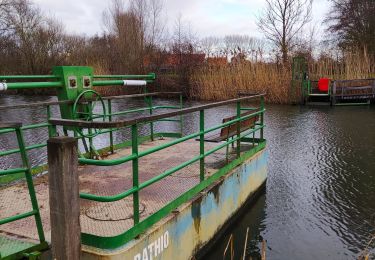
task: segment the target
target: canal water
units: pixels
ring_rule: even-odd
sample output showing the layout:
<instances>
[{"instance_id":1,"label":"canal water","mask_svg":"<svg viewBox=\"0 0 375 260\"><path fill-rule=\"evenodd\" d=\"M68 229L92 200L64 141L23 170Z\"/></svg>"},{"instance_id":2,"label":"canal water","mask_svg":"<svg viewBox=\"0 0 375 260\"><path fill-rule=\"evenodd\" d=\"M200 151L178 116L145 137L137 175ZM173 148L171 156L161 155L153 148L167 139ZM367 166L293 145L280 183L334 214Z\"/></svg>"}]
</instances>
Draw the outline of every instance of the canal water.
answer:
<instances>
[{"instance_id":1,"label":"canal water","mask_svg":"<svg viewBox=\"0 0 375 260\"><path fill-rule=\"evenodd\" d=\"M268 143L267 148L269 153L268 178L265 193L261 195L253 205L249 207L218 241L204 259L230 259L230 245L224 257L224 252L229 240L233 240L233 259L241 259L245 248L246 259L259 259L263 240L266 244L266 259L357 259L375 233L375 107L332 107L324 106L308 107L268 105L265 119L266 127L265 133ZM46 118L44 109L39 108L24 110L0 111L0 121L21 121L25 123L44 122ZM219 124L222 118L234 114L235 107L227 106L205 112L207 126ZM52 101L53 97L0 96L0 105L12 104L36 101ZM199 122L197 114L184 116L184 134L197 131ZM46 140L47 130L31 130L24 133L29 144ZM143 100L128 100L115 103L115 110L143 105ZM29 152L35 166L47 160L45 150ZM15 147L15 138L8 134L5 138L0 136L0 150ZM0 159L0 165L2 169L19 164L18 158L9 157ZM178 126L160 122L156 128L177 130ZM177 104L177 101L156 99L154 104ZM129 136L129 132L125 131L114 136L117 141ZM101 139L97 145L104 146L108 144L107 140ZM202 103L188 101L187 106L197 105ZM146 126L142 131L146 135L149 131ZM247 231L249 237L245 245ZM57 115L57 108L52 111ZM369 251L375 254L374 249Z\"/></svg>"}]
</instances>

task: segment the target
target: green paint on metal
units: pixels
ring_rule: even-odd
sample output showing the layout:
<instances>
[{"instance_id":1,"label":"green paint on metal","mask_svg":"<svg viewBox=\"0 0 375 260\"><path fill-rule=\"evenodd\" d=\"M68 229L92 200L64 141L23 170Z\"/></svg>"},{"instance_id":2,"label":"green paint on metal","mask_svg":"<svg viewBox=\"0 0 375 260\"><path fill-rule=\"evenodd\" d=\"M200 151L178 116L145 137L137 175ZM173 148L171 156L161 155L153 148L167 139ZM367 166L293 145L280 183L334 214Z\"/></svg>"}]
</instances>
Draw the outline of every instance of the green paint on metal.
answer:
<instances>
[{"instance_id":1,"label":"green paint on metal","mask_svg":"<svg viewBox=\"0 0 375 260\"><path fill-rule=\"evenodd\" d=\"M32 178L32 174L30 165L26 151L24 143L24 138L20 127L16 127L15 130L16 135L23 166L23 168L11 169L0 171L0 175L7 175L11 174L24 173L32 207L32 211L22 213L12 216L5 218L0 219L0 225L12 222L26 218L34 216L40 243L44 245L45 240L43 228L40 214ZM28 250L33 247L29 244L21 244L21 242L9 245L7 243L9 241L4 238L0 243L3 242L7 244L4 246L5 248L1 250L1 258L6 257L10 259L16 259L16 255L21 251ZM16 246L14 249L14 244Z\"/></svg>"},{"instance_id":2,"label":"green paint on metal","mask_svg":"<svg viewBox=\"0 0 375 260\"><path fill-rule=\"evenodd\" d=\"M138 130L137 125L132 125L131 129L132 141L132 154L134 157L133 161L132 159L133 180L133 186L136 190L133 194L133 215L134 225L138 224L140 215L139 212L139 195L138 188L139 190L138 161Z\"/></svg>"},{"instance_id":3,"label":"green paint on metal","mask_svg":"<svg viewBox=\"0 0 375 260\"><path fill-rule=\"evenodd\" d=\"M290 100L292 103L296 103L305 102L306 97L307 97L310 92L308 76L308 65L306 59L302 56L295 56L297 57L293 57L292 66L292 77L290 95Z\"/></svg>"},{"instance_id":4,"label":"green paint on metal","mask_svg":"<svg viewBox=\"0 0 375 260\"><path fill-rule=\"evenodd\" d=\"M163 207L152 215L149 216L138 224L121 234L113 237L103 237L92 235L93 234L82 233L82 240L83 244L103 249L115 249L125 244L146 230L167 215L173 210L182 204L195 196L195 195L203 190L233 169L257 153L265 148L266 142L264 141L259 143L256 147L242 154L241 157L234 160L200 183L188 191L182 194L177 198Z\"/></svg>"},{"instance_id":5,"label":"green paint on metal","mask_svg":"<svg viewBox=\"0 0 375 260\"><path fill-rule=\"evenodd\" d=\"M48 249L49 245L45 242L38 244L16 239L3 236L0 236L0 259L4 260L25 259L25 257L29 254L42 251Z\"/></svg>"},{"instance_id":6,"label":"green paint on metal","mask_svg":"<svg viewBox=\"0 0 375 260\"><path fill-rule=\"evenodd\" d=\"M205 169L204 171L205 165L204 167L205 161L204 154L205 152L204 143L204 124L205 126L204 119L204 110L202 110L201 109L199 119L200 117L200 129L199 127L200 133L199 131L200 135L200 179L201 183L203 181L205 177L204 178Z\"/></svg>"},{"instance_id":7,"label":"green paint on metal","mask_svg":"<svg viewBox=\"0 0 375 260\"><path fill-rule=\"evenodd\" d=\"M87 129L89 136L80 135L74 127L64 127L63 132L67 135L69 130L73 130L74 135L77 139L81 139L85 147L86 153L81 155L78 161L83 164L110 166L116 165L131 161L133 174L132 179L133 187L121 193L111 196L100 196L81 192L80 197L85 199L103 202L110 202L119 200L129 196L133 196L133 216L134 226L116 237L98 237L91 234L82 234L82 240L84 244L102 248L112 249L123 245L143 232L177 207L191 198L247 159L265 147L265 141L263 137L263 129L264 97L260 96L260 110L245 116L241 116L242 107L238 99L237 104L237 110L235 119L211 128L205 129L204 112L202 107L200 113L199 132L185 136L183 136L183 111L175 113L170 113L168 117L155 116L138 124L130 125L131 135L131 140L114 145L113 132L124 128L113 128L97 131L93 129ZM99 118L106 120L113 121L113 116L124 115L148 110L151 116L156 109L181 109L183 100L180 94L180 106L152 106L152 97L144 97L148 107L117 112L113 112L111 101L107 102L108 115L102 98L100 101L103 107L103 113L99 114L95 113L92 106L93 100L86 100L92 98L92 86L124 85L123 79L132 78L141 78L151 83L155 78L155 74L143 75L115 75L107 76L103 75L95 76L91 67L70 67L63 66L52 69L54 76L44 78L59 80L55 82L44 82L45 87L53 86L57 88L59 101L70 101L72 102L59 103L62 119L85 119L89 121ZM155 213L140 221L139 202L139 192L143 189L198 161L200 165L200 183L171 202ZM199 154L191 159L171 168L156 176L141 183L139 181L139 158L154 153L199 136L200 145ZM22 168L4 171L0 171L0 176L16 176L25 173L32 203L33 210L7 219L0 220L0 224L7 223L21 218L35 216L39 236L42 244L44 243L44 236L34 189L31 176L32 174L26 153L28 149L44 148L45 144L34 144L25 148L23 141L22 131L46 126L50 137L56 135L56 126L46 123L41 123L14 129L0 129L0 134L15 131L19 142L19 148L1 152L0 156L20 152L24 164ZM205 157L210 155L225 147L237 143L237 159L229 163L212 175L206 178L204 170ZM211 132L233 124L237 124L237 135L208 151L205 151L204 135ZM83 158L87 156L93 158L118 149L131 146L132 155L109 160L98 160ZM180 123L179 133L154 133L154 122L173 122ZM139 144L147 140L153 140L157 137L173 137L178 138L164 144L146 150L138 151ZM110 138L109 147L104 148L97 151L93 145L93 139L96 135L109 133ZM253 129L240 133L240 122L260 114L260 120ZM151 136L139 136L138 127L149 123L151 131ZM250 140L254 144L249 151L241 153L241 142ZM41 82L15 83L17 87L33 87ZM51 110L47 105L47 118L51 118ZM85 93L89 93L82 104L80 99ZM261 133L258 139L254 138L255 132ZM109 80L92 80L95 79L111 79ZM84 138L88 136L88 144ZM252 138L246 137L252 134ZM80 113L79 117L75 116Z\"/></svg>"},{"instance_id":8,"label":"green paint on metal","mask_svg":"<svg viewBox=\"0 0 375 260\"><path fill-rule=\"evenodd\" d=\"M57 89L58 101L65 100L75 101L79 95L84 91L92 88L92 84L93 70L91 67L77 66L58 66L53 68L53 74L61 80L63 84L63 87ZM60 104L61 117L65 119L71 119L75 118L73 114L73 109L72 104Z\"/></svg>"}]
</instances>

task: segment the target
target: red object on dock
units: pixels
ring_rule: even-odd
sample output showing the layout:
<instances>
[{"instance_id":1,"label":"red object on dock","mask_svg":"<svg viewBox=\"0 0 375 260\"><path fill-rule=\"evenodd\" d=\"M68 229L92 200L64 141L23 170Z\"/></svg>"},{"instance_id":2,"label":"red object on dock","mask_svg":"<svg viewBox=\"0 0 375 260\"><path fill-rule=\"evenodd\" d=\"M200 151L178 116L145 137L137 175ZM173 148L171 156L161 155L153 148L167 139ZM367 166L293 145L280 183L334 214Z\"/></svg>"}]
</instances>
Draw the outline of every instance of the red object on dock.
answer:
<instances>
[{"instance_id":1,"label":"red object on dock","mask_svg":"<svg viewBox=\"0 0 375 260\"><path fill-rule=\"evenodd\" d=\"M322 92L328 92L330 79L328 78L320 78L318 82L318 90Z\"/></svg>"}]
</instances>

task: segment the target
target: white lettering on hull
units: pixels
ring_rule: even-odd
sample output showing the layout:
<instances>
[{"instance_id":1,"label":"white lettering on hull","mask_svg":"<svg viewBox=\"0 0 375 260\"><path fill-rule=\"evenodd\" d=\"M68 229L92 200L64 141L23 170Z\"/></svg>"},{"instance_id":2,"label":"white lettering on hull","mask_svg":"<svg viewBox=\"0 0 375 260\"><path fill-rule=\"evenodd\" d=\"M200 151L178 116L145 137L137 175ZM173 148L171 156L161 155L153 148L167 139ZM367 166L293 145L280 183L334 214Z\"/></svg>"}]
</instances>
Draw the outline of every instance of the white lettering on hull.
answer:
<instances>
[{"instance_id":1,"label":"white lettering on hull","mask_svg":"<svg viewBox=\"0 0 375 260\"><path fill-rule=\"evenodd\" d=\"M167 230L166 232L150 244L144 248L143 248L142 252L137 254L134 256L134 260L152 260L155 256L155 258L164 251L164 249L168 248L169 244L169 233Z\"/></svg>"}]
</instances>

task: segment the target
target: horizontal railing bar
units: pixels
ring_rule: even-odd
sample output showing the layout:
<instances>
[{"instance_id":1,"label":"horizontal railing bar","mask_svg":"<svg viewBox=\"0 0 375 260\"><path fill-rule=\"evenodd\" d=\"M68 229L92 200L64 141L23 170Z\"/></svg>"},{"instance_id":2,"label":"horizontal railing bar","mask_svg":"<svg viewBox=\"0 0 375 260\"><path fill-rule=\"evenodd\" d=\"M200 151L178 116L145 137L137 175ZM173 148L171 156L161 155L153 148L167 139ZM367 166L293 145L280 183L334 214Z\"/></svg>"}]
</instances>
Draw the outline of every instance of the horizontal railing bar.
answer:
<instances>
[{"instance_id":1,"label":"horizontal railing bar","mask_svg":"<svg viewBox=\"0 0 375 260\"><path fill-rule=\"evenodd\" d=\"M28 130L38 128L51 126L51 124L47 123L40 123L36 124L28 125L20 127L21 130ZM0 134L2 134L9 133L15 131L15 129L13 128L5 128L7 129L2 129L0 130Z\"/></svg>"},{"instance_id":2,"label":"horizontal railing bar","mask_svg":"<svg viewBox=\"0 0 375 260\"><path fill-rule=\"evenodd\" d=\"M27 151L29 150L41 148L47 146L47 144L46 143L42 143L40 144L36 144L25 147L26 152ZM5 156L16 153L20 152L20 149L10 149L12 150L8 150L6 151L0 152L0 157Z\"/></svg>"},{"instance_id":3,"label":"horizontal railing bar","mask_svg":"<svg viewBox=\"0 0 375 260\"><path fill-rule=\"evenodd\" d=\"M24 213L14 216L3 219L0 219L0 225L1 225L18 220L32 216L36 214L38 212L35 210L32 211Z\"/></svg>"},{"instance_id":4,"label":"horizontal railing bar","mask_svg":"<svg viewBox=\"0 0 375 260\"><path fill-rule=\"evenodd\" d=\"M147 111L151 109L150 107L147 107L143 108L134 109L130 110L117 112L111 113L106 114L109 116L113 116L124 115L126 114L139 112L143 111ZM154 109L154 108L155 107L151 108Z\"/></svg>"},{"instance_id":5,"label":"horizontal railing bar","mask_svg":"<svg viewBox=\"0 0 375 260\"><path fill-rule=\"evenodd\" d=\"M94 75L93 78L114 78L131 79L148 79L153 80L155 79L155 75L153 72L152 74L142 75Z\"/></svg>"},{"instance_id":6,"label":"horizontal railing bar","mask_svg":"<svg viewBox=\"0 0 375 260\"><path fill-rule=\"evenodd\" d=\"M180 122L180 120L178 119L161 119L159 120L155 121L157 122Z\"/></svg>"},{"instance_id":7,"label":"horizontal railing bar","mask_svg":"<svg viewBox=\"0 0 375 260\"><path fill-rule=\"evenodd\" d=\"M111 166L121 164L132 160L137 158L137 155L133 154L128 156L110 160L99 160L83 158L79 158L78 161L79 163L84 164L102 166Z\"/></svg>"},{"instance_id":8,"label":"horizontal railing bar","mask_svg":"<svg viewBox=\"0 0 375 260\"><path fill-rule=\"evenodd\" d=\"M339 83L351 82L362 81L375 80L375 78L368 78L364 79L359 79L343 80L335 80L332 82Z\"/></svg>"},{"instance_id":9,"label":"horizontal railing bar","mask_svg":"<svg viewBox=\"0 0 375 260\"><path fill-rule=\"evenodd\" d=\"M180 109L180 106L155 106L154 109Z\"/></svg>"},{"instance_id":10,"label":"horizontal railing bar","mask_svg":"<svg viewBox=\"0 0 375 260\"><path fill-rule=\"evenodd\" d=\"M19 173L23 173L28 169L26 168L15 168L13 169L1 170L0 172L0 176L10 175Z\"/></svg>"},{"instance_id":11,"label":"horizontal railing bar","mask_svg":"<svg viewBox=\"0 0 375 260\"><path fill-rule=\"evenodd\" d=\"M135 109L124 111L117 112L111 113L107 113L107 116L114 116L123 115L131 113L139 112L143 111L147 111L151 109L153 110L162 109L180 109L180 107L174 106L156 106L152 107L148 107Z\"/></svg>"},{"instance_id":12,"label":"horizontal railing bar","mask_svg":"<svg viewBox=\"0 0 375 260\"><path fill-rule=\"evenodd\" d=\"M57 101L39 102L27 104L10 105L4 106L0 106L0 110L9 109L27 108L31 107L46 106L56 105L63 104L72 104L75 102L70 100L65 100L67 101ZM182 93L180 92L151 92L153 93L139 94L126 95L114 96L106 96L101 98L104 100L112 99L110 100L122 99L140 97L155 96L174 95L178 95Z\"/></svg>"},{"instance_id":13,"label":"horizontal railing bar","mask_svg":"<svg viewBox=\"0 0 375 260\"><path fill-rule=\"evenodd\" d=\"M100 196L91 194L83 193L80 194L80 197L83 198L100 202L112 202L117 201L126 197L151 185L160 180L197 161L203 157L206 157L215 152L240 139L245 137L252 133L264 128L264 124L263 126L252 129L243 134L228 141L208 151L201 155L195 157L185 162L166 171L161 174L150 179L140 184L138 188L134 187L122 193L116 195L108 196Z\"/></svg>"},{"instance_id":14,"label":"horizontal railing bar","mask_svg":"<svg viewBox=\"0 0 375 260\"><path fill-rule=\"evenodd\" d=\"M145 151L138 152L138 157L134 154L127 156L109 160L98 160L82 158L77 159L79 162L85 164L101 166L105 166L118 165L129 161L138 158L140 158L147 155L161 150L180 143L191 139L197 137L202 133L198 132L198 133L191 134L177 139L165 144L159 145L161 146L151 148ZM205 130L202 134L205 134L232 124L237 122L242 121L259 114L263 113L266 110L264 109L254 113L235 119L214 127Z\"/></svg>"},{"instance_id":15,"label":"horizontal railing bar","mask_svg":"<svg viewBox=\"0 0 375 260\"><path fill-rule=\"evenodd\" d=\"M204 155L205 157L217 151L234 142L249 135L250 134L255 132L265 127L265 125L261 125L263 126L257 127L248 131L246 131L246 133L242 135L239 136L241 137L235 137L220 145L204 153Z\"/></svg>"},{"instance_id":16,"label":"horizontal railing bar","mask_svg":"<svg viewBox=\"0 0 375 260\"><path fill-rule=\"evenodd\" d=\"M251 107L247 107L249 108L240 108L241 111L252 111L258 109L254 107L255 108Z\"/></svg>"},{"instance_id":17,"label":"horizontal railing bar","mask_svg":"<svg viewBox=\"0 0 375 260\"><path fill-rule=\"evenodd\" d=\"M5 76L0 76L0 80L18 79L56 79L60 78L54 75L3 75Z\"/></svg>"},{"instance_id":18,"label":"horizontal railing bar","mask_svg":"<svg viewBox=\"0 0 375 260\"><path fill-rule=\"evenodd\" d=\"M19 89L36 88L58 88L63 87L63 83L61 82L14 82L10 83L7 83L8 90L9 89Z\"/></svg>"},{"instance_id":19,"label":"horizontal railing bar","mask_svg":"<svg viewBox=\"0 0 375 260\"><path fill-rule=\"evenodd\" d=\"M120 200L128 196L137 191L137 188L135 187L132 188L126 191L125 192L110 196L101 196L92 194L84 193L80 193L80 198L84 199L91 200L99 202L111 202Z\"/></svg>"},{"instance_id":20,"label":"horizontal railing bar","mask_svg":"<svg viewBox=\"0 0 375 260\"><path fill-rule=\"evenodd\" d=\"M182 109L175 111L161 114L142 117L135 119L126 120L122 120L107 122L91 122L79 120L74 120L58 119L52 118L48 121L53 125L74 126L86 128L114 128L128 126L135 124L155 121L164 118L172 117L199 111L201 110L214 108L217 107L234 103L247 100L261 97L266 94L259 94L259 95L237 98L198 106Z\"/></svg>"},{"instance_id":21,"label":"horizontal railing bar","mask_svg":"<svg viewBox=\"0 0 375 260\"><path fill-rule=\"evenodd\" d=\"M179 95L183 93L181 92L149 92L151 93L137 94L126 95L112 96L105 96L101 98L105 100L109 99L113 100L120 99L132 98L139 97L156 96L173 95Z\"/></svg>"}]
</instances>

